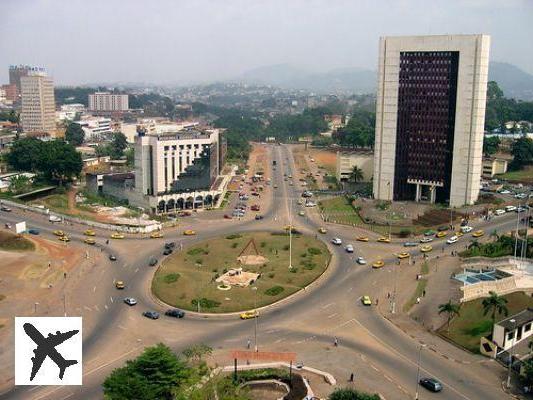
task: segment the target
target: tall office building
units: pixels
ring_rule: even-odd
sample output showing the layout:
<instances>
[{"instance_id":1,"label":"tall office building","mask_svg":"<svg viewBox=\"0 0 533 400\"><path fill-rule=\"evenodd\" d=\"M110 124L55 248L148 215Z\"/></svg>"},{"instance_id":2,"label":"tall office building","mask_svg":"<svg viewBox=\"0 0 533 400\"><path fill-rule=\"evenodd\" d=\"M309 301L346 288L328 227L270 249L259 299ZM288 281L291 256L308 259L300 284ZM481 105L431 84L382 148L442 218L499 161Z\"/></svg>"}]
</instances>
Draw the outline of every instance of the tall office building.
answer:
<instances>
[{"instance_id":1,"label":"tall office building","mask_svg":"<svg viewBox=\"0 0 533 400\"><path fill-rule=\"evenodd\" d=\"M373 187L374 197L381 200L447 202L453 207L474 203L478 199L482 161L482 149L489 57L490 37L486 35L443 35L437 36L386 37L380 39L379 52L379 72L376 109L375 150Z\"/></svg>"},{"instance_id":2,"label":"tall office building","mask_svg":"<svg viewBox=\"0 0 533 400\"><path fill-rule=\"evenodd\" d=\"M89 95L88 101L89 105L88 109L91 111L101 111L105 112L118 111L127 111L129 107L128 95L124 94L117 94L106 92L98 92Z\"/></svg>"},{"instance_id":3,"label":"tall office building","mask_svg":"<svg viewBox=\"0 0 533 400\"><path fill-rule=\"evenodd\" d=\"M55 102L53 80L41 71L34 71L25 76L20 77L21 85L22 106L21 115L21 119L23 131L29 133L47 133L54 137L56 131L55 122Z\"/></svg>"},{"instance_id":4,"label":"tall office building","mask_svg":"<svg viewBox=\"0 0 533 400\"><path fill-rule=\"evenodd\" d=\"M16 89L16 97L18 98L21 92L21 78L28 75L32 73L43 73L45 72L44 68L36 66L22 65L9 65L9 85L15 85Z\"/></svg>"}]
</instances>

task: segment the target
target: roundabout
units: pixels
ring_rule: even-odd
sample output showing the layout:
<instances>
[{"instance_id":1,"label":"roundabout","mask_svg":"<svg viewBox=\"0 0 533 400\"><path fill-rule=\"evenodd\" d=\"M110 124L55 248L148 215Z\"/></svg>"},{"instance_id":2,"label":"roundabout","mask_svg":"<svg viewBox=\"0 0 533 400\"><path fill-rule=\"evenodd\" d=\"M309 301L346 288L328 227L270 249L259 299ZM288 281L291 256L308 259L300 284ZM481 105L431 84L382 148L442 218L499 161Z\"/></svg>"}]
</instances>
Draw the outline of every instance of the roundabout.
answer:
<instances>
[{"instance_id":1,"label":"roundabout","mask_svg":"<svg viewBox=\"0 0 533 400\"><path fill-rule=\"evenodd\" d=\"M322 275L328 266L331 255L325 244L311 236L305 235L292 235L292 241L286 232L252 232L223 236L196 243L178 253L173 254L163 261L154 276L151 287L153 294L160 300L169 305L186 310L208 313L225 313L238 312L268 305L283 299L303 289ZM292 261L292 268L288 267Z\"/></svg>"}]
</instances>

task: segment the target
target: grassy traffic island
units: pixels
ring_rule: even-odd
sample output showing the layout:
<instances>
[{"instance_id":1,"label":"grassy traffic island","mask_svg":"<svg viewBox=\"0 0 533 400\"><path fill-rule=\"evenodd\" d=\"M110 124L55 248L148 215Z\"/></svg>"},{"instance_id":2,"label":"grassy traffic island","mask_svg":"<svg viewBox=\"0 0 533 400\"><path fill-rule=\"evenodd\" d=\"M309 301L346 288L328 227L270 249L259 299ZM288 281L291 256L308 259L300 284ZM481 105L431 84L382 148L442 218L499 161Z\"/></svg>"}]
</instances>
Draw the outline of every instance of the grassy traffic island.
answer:
<instances>
[{"instance_id":1,"label":"grassy traffic island","mask_svg":"<svg viewBox=\"0 0 533 400\"><path fill-rule=\"evenodd\" d=\"M255 232L253 233L233 234L199 243L170 256L162 262L156 273L152 282L152 291L159 299L168 304L186 310L198 311L198 301L200 312L217 313L235 312L254 309L256 302L258 308L278 301L302 289L318 278L327 268L331 256L325 244L313 237L299 234L292 234L292 262L293 268L289 270L289 238L286 232ZM242 268L242 273L259 274L254 283L244 287L226 284L219 279L238 268Z\"/></svg>"}]
</instances>

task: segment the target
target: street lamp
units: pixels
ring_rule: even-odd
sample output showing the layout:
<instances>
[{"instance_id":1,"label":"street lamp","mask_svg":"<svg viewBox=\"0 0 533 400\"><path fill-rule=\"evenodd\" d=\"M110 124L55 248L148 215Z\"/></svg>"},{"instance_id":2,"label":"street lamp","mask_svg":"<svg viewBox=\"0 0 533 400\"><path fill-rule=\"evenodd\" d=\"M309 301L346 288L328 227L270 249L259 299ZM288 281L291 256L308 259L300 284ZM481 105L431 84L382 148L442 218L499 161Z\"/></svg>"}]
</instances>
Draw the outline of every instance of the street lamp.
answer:
<instances>
[{"instance_id":1,"label":"street lamp","mask_svg":"<svg viewBox=\"0 0 533 400\"><path fill-rule=\"evenodd\" d=\"M516 334L515 329L516 331L516 320L512 318L509 322L511 323L513 335L511 342L511 346L508 352L509 353L508 372L507 381L506 385L509 389L511 385L511 376L512 356L512 349L514 345Z\"/></svg>"},{"instance_id":2,"label":"street lamp","mask_svg":"<svg viewBox=\"0 0 533 400\"><path fill-rule=\"evenodd\" d=\"M254 344L255 352L258 352L257 333L258 318L257 311L257 287L253 286L252 289L255 293L254 296L254 312L255 316L254 337Z\"/></svg>"},{"instance_id":3,"label":"street lamp","mask_svg":"<svg viewBox=\"0 0 533 400\"><path fill-rule=\"evenodd\" d=\"M292 270L292 199L290 199L289 212L289 270Z\"/></svg>"},{"instance_id":4,"label":"street lamp","mask_svg":"<svg viewBox=\"0 0 533 400\"><path fill-rule=\"evenodd\" d=\"M419 398L419 393L418 391L419 387L420 373L421 355L422 349L426 346L425 344L421 344L419 347L418 355L417 370L416 387L415 396L415 400L418 400Z\"/></svg>"}]
</instances>

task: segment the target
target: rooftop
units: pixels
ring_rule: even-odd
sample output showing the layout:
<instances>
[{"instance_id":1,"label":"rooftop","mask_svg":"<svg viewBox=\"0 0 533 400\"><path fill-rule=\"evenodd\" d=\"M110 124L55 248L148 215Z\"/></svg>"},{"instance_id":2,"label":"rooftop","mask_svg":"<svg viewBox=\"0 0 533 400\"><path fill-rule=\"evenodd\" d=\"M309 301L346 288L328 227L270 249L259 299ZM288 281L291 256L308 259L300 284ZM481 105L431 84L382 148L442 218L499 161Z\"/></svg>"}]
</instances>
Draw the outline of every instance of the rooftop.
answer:
<instances>
[{"instance_id":1,"label":"rooftop","mask_svg":"<svg viewBox=\"0 0 533 400\"><path fill-rule=\"evenodd\" d=\"M528 308L518 313L509 317L497 323L497 325L503 326L505 330L513 330L518 327L524 326L528 323L533 321L533 309Z\"/></svg>"}]
</instances>

